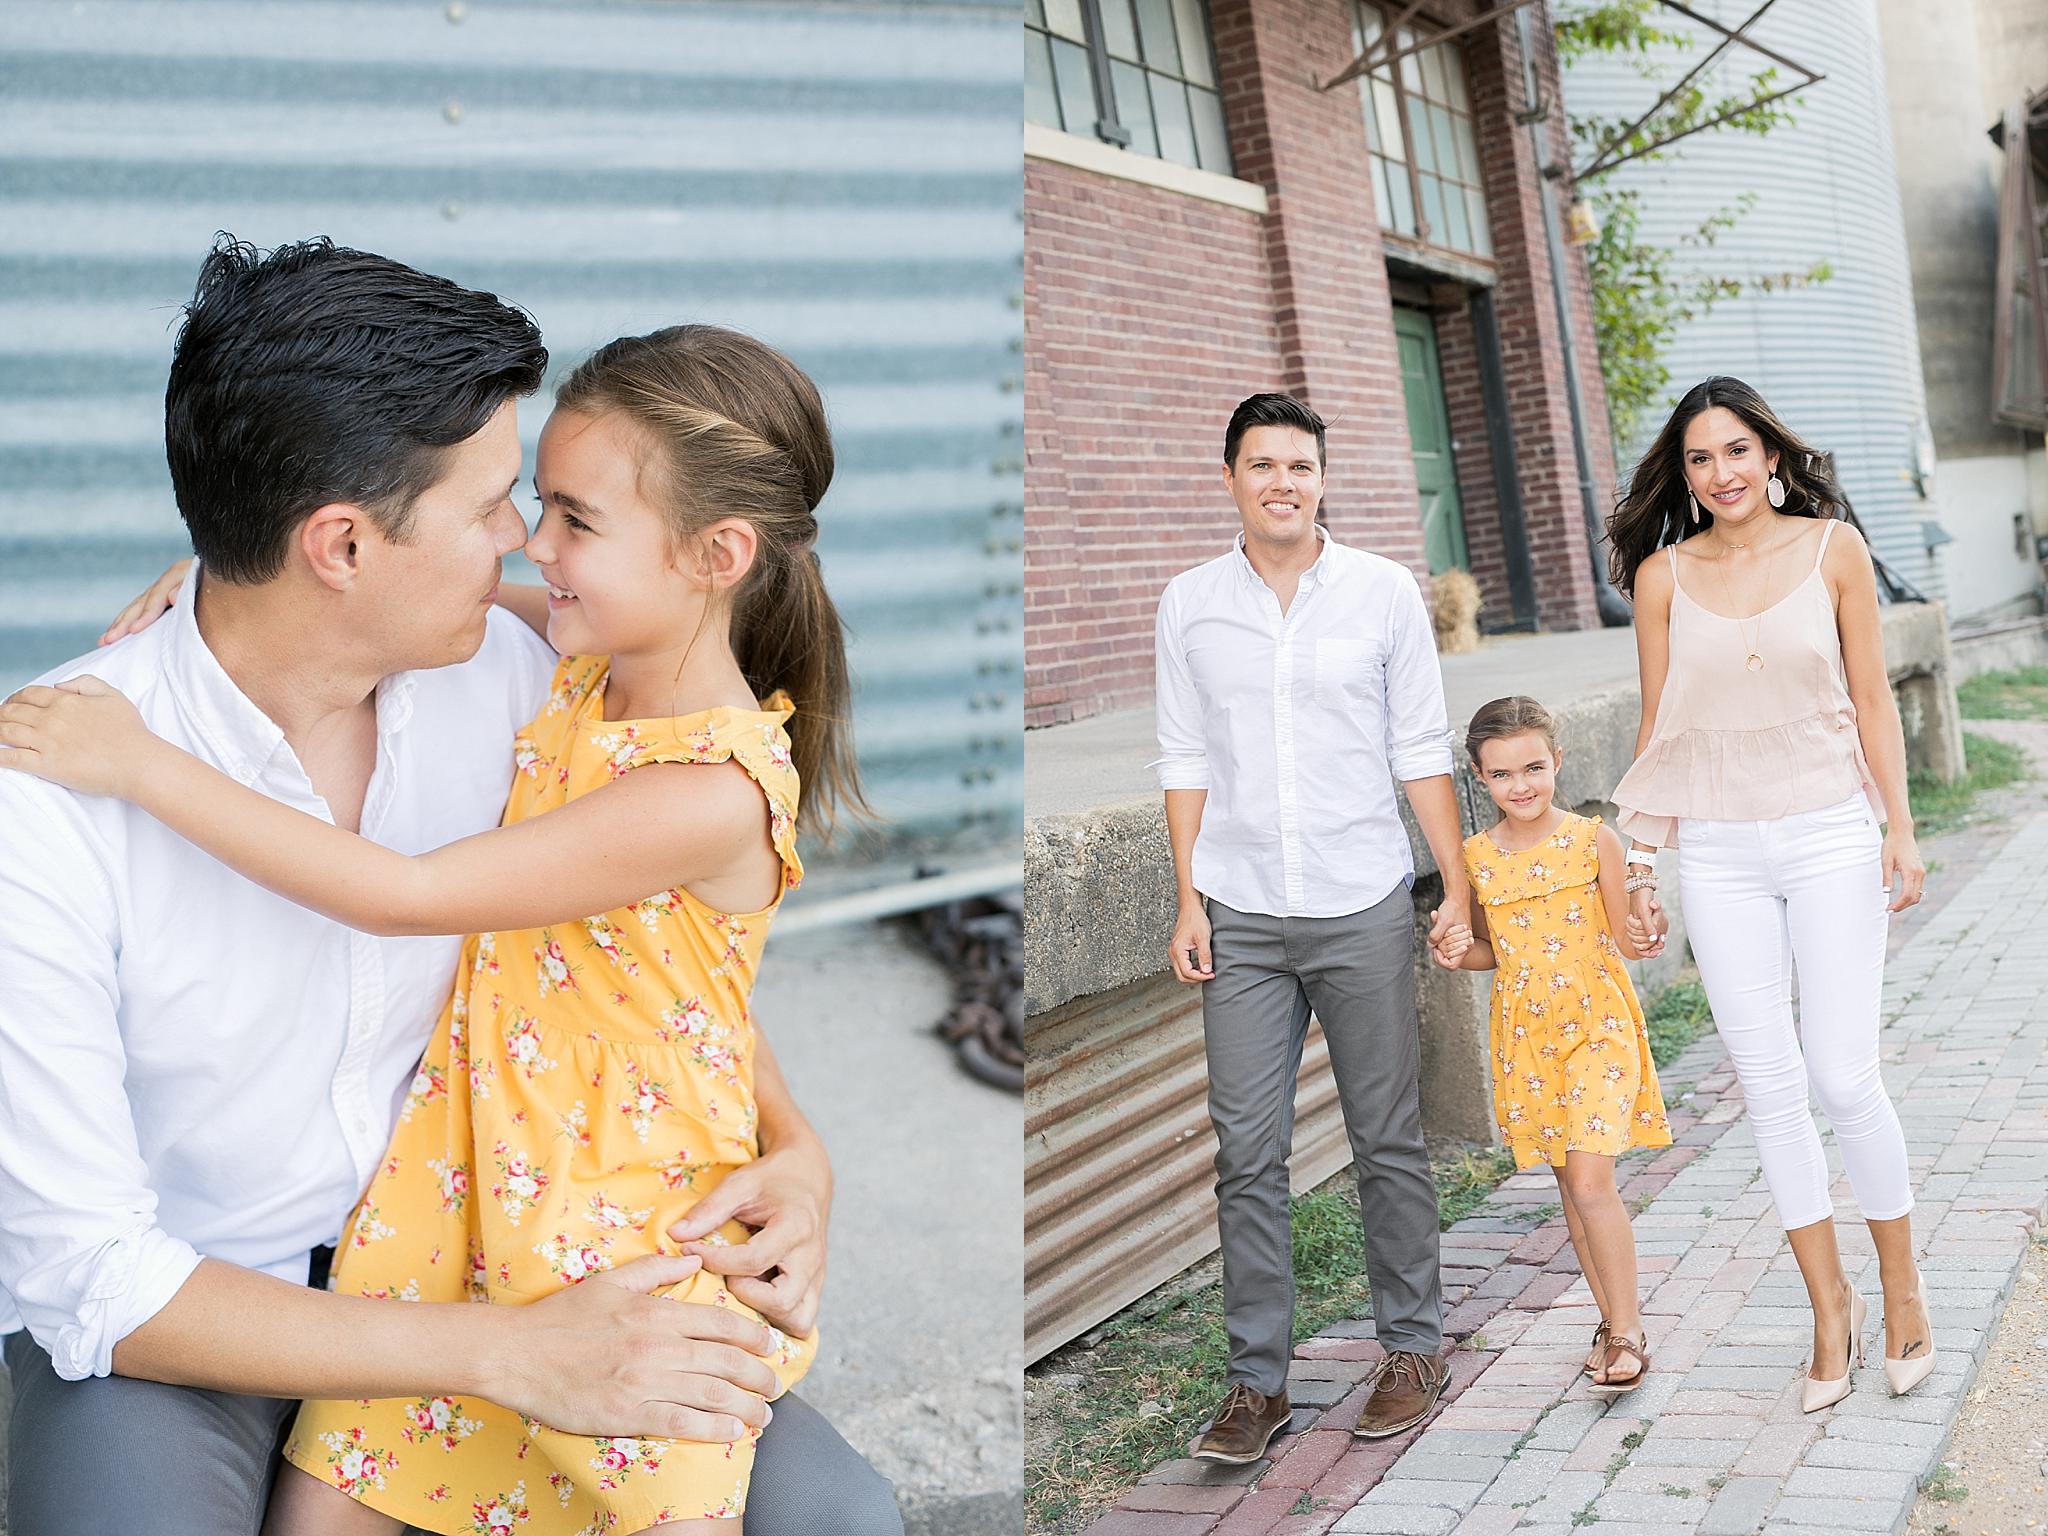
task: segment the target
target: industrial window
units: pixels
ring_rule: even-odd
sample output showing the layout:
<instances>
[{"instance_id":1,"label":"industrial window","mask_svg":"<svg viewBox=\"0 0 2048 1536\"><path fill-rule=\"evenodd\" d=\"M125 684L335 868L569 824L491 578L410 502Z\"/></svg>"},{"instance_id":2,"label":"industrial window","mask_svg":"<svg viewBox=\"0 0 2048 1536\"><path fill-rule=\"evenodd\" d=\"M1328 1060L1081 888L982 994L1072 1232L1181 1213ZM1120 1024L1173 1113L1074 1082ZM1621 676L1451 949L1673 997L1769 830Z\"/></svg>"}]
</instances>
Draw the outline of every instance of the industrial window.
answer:
<instances>
[{"instance_id":1,"label":"industrial window","mask_svg":"<svg viewBox=\"0 0 2048 1536\"><path fill-rule=\"evenodd\" d=\"M1492 249L1463 60L1455 43L1444 43L1414 51L1418 38L1412 27L1400 27L1390 44L1382 41L1388 23L1380 5L1357 0L1353 37L1361 54L1370 49L1406 55L1359 76L1375 197L1382 228L1431 246L1491 258Z\"/></svg>"},{"instance_id":2,"label":"industrial window","mask_svg":"<svg viewBox=\"0 0 2048 1536\"><path fill-rule=\"evenodd\" d=\"M1025 116L1028 121L1099 139L1151 157L1228 175L1232 168L1203 0L1026 0Z\"/></svg>"}]
</instances>

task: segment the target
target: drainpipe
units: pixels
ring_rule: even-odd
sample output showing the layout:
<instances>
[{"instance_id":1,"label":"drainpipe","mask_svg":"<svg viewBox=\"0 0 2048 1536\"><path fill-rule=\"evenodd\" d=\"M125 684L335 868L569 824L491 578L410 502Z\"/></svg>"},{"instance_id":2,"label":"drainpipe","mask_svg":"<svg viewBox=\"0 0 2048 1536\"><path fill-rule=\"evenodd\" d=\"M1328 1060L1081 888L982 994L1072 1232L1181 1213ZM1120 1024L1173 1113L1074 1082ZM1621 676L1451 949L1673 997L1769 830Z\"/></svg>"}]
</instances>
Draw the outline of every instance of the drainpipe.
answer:
<instances>
[{"instance_id":1,"label":"drainpipe","mask_svg":"<svg viewBox=\"0 0 2048 1536\"><path fill-rule=\"evenodd\" d=\"M1571 322L1565 248L1558 211L1550 185L1539 188L1565 374L1574 450L1598 612L1604 627L1620 627L1632 623L1632 608L1610 582L1600 548L1604 527L1591 472L1573 326ZM1529 6L1514 12L1524 71L1525 112L1535 165L1546 183L1554 178L1548 147L1548 112L1538 113L1537 105L1542 99Z\"/></svg>"}]
</instances>

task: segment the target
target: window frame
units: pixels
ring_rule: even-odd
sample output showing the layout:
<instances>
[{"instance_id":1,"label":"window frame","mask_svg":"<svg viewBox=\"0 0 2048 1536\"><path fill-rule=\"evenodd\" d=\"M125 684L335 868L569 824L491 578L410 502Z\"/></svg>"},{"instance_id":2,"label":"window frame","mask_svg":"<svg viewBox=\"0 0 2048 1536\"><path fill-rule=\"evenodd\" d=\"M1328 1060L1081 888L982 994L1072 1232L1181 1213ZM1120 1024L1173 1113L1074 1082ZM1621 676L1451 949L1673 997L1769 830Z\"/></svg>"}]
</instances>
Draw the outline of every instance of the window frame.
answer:
<instances>
[{"instance_id":1,"label":"window frame","mask_svg":"<svg viewBox=\"0 0 2048 1536\"><path fill-rule=\"evenodd\" d=\"M1358 75L1362 124L1368 131L1367 153L1393 175L1397 167L1403 174L1416 233L1409 234L1388 220L1392 209L1377 208L1382 240L1422 257L1440 256L1497 270L1492 221L1477 128L1478 116L1471 106L1470 75L1462 37L1432 43L1418 35L1414 54L1418 86L1413 93L1402 76L1403 59L1384 66L1385 79L1374 69ZM1463 181L1461 164L1448 176L1441 168L1425 173L1419 162L1412 100L1461 119L1470 126L1476 182ZM1486 220L1486 250L1461 248L1433 237L1448 233L1448 218L1431 224L1423 191L1425 175L1443 187L1474 191ZM1420 55L1426 49L1446 50L1459 72L1464 108L1430 94ZM1378 87L1391 90L1403 142L1399 161L1370 143L1376 108L1372 92ZM1389 15L1385 0L1351 0L1357 44L1365 49L1365 12L1368 6L1376 13L1384 36L1402 22L1413 29L1419 21L1439 25L1419 14ZM1425 122L1432 150L1435 154L1434 130Z\"/></svg>"},{"instance_id":2,"label":"window frame","mask_svg":"<svg viewBox=\"0 0 2048 1536\"><path fill-rule=\"evenodd\" d=\"M1128 153L1225 177L1235 177L1235 157L1228 142L1227 122L1224 147L1228 160L1224 167L1201 166L1201 138L1190 115L1189 127L1195 149L1195 164L1191 166L1155 150L1136 149L1133 128L1118 117L1112 57L1106 39L1100 0L1076 0L1082 15L1085 47L1095 96L1096 119L1092 126L1094 138ZM1208 0L1196 0L1205 29L1201 44L1208 51L1209 73L1214 86L1205 85L1186 71L1186 44L1180 37L1179 16L1174 16L1175 40L1183 57L1180 72L1157 68L1141 58L1135 65L1143 74L1157 74L1177 81L1184 90L1214 91L1220 102L1222 74L1217 59ZM1023 24L1028 31L1070 42L1070 38L1034 24L1027 15ZM1072 134L1075 128L1040 123ZM1155 143L1158 137L1156 115L1151 129Z\"/></svg>"}]
</instances>

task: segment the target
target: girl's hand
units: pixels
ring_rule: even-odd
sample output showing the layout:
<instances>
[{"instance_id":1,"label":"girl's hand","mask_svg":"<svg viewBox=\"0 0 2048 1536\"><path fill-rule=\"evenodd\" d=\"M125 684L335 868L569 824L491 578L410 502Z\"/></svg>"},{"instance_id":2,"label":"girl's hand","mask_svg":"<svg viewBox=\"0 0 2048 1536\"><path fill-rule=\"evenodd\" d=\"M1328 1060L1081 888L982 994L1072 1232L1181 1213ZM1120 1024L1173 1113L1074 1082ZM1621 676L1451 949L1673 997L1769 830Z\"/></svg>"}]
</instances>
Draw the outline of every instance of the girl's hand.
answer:
<instances>
[{"instance_id":1,"label":"girl's hand","mask_svg":"<svg viewBox=\"0 0 2048 1536\"><path fill-rule=\"evenodd\" d=\"M1628 894L1629 912L1625 925L1631 944L1643 958L1654 958L1661 954L1664 947L1664 935L1668 930L1668 922L1657 900L1654 888L1644 886Z\"/></svg>"},{"instance_id":2,"label":"girl's hand","mask_svg":"<svg viewBox=\"0 0 2048 1536\"><path fill-rule=\"evenodd\" d=\"M1469 948L1472 941L1469 894L1447 896L1439 907L1431 911L1431 926L1427 936L1427 945L1435 963L1445 969L1458 969L1458 959L1447 956L1444 946L1452 935L1462 931L1465 936L1464 948ZM1463 948L1456 953L1463 954Z\"/></svg>"},{"instance_id":3,"label":"girl's hand","mask_svg":"<svg viewBox=\"0 0 2048 1536\"><path fill-rule=\"evenodd\" d=\"M83 793L135 799L132 789L159 740L148 728L131 702L117 690L93 676L82 676L54 687L29 686L0 705L0 767L14 768Z\"/></svg>"},{"instance_id":4,"label":"girl's hand","mask_svg":"<svg viewBox=\"0 0 2048 1536\"><path fill-rule=\"evenodd\" d=\"M172 606L192 561L187 559L175 563L140 595L126 606L99 639L98 644L104 646L127 635L145 629Z\"/></svg>"},{"instance_id":5,"label":"girl's hand","mask_svg":"<svg viewBox=\"0 0 2048 1536\"><path fill-rule=\"evenodd\" d=\"M1439 964L1447 968L1456 968L1460 960L1471 948L1474 941L1472 930L1466 925L1457 925L1448 930L1433 948Z\"/></svg>"},{"instance_id":6,"label":"girl's hand","mask_svg":"<svg viewBox=\"0 0 2048 1536\"><path fill-rule=\"evenodd\" d=\"M1881 851L1881 865L1887 892L1896 891L1886 910L1896 913L1916 904L1922 899L1926 872L1912 829L1893 826L1886 831Z\"/></svg>"},{"instance_id":7,"label":"girl's hand","mask_svg":"<svg viewBox=\"0 0 2048 1536\"><path fill-rule=\"evenodd\" d=\"M828 1223L832 1179L822 1144L813 1140L769 1151L734 1170L668 1231L688 1256L700 1260L705 1269L727 1277L732 1293L787 1333L804 1336L815 1326L826 1269ZM720 1226L733 1218L756 1230L744 1243L726 1244L712 1238Z\"/></svg>"},{"instance_id":8,"label":"girl's hand","mask_svg":"<svg viewBox=\"0 0 2048 1536\"><path fill-rule=\"evenodd\" d=\"M1632 913L1627 920L1626 927L1630 943L1639 958L1655 958L1663 952L1665 941L1662 934L1646 927Z\"/></svg>"}]
</instances>

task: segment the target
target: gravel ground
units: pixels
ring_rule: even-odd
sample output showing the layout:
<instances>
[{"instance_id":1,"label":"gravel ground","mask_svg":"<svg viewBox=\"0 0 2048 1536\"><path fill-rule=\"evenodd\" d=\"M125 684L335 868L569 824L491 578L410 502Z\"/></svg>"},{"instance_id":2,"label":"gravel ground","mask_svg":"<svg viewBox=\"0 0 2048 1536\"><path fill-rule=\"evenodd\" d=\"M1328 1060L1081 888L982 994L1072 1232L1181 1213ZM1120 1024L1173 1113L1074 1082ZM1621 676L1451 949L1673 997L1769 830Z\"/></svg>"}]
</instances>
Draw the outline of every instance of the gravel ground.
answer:
<instances>
[{"instance_id":1,"label":"gravel ground","mask_svg":"<svg viewBox=\"0 0 2048 1536\"><path fill-rule=\"evenodd\" d=\"M1974 1387L1958 1419L1946 1463L1950 1471L1924 1489L1908 1525L1909 1536L2020 1536L2048 1531L2048 1241L2038 1232L2032 1253L2023 1267ZM1930 880L1930 908L1949 890L1959 887L2005 835L2004 815L2035 804L2048 792L2048 723L1970 720L1966 729L2018 744L2032 756L2035 779L1983 797L1968 826L1927 841L1922 851L1936 867Z\"/></svg>"},{"instance_id":2,"label":"gravel ground","mask_svg":"<svg viewBox=\"0 0 2048 1536\"><path fill-rule=\"evenodd\" d=\"M2019 1536L2048 1531L2048 1239L2038 1232L1977 1379L1958 1419L1945 1464L1949 1471L1924 1489L1908 1525L1909 1536Z\"/></svg>"}]
</instances>

